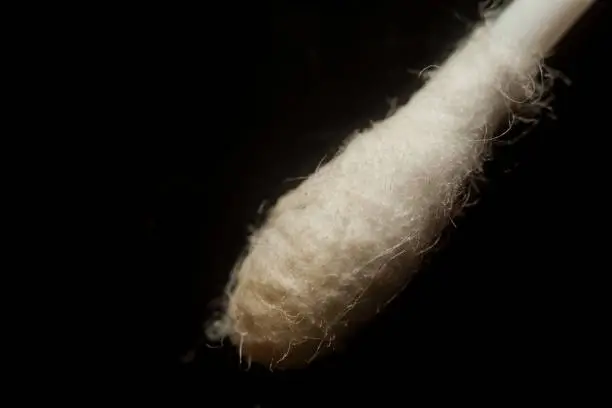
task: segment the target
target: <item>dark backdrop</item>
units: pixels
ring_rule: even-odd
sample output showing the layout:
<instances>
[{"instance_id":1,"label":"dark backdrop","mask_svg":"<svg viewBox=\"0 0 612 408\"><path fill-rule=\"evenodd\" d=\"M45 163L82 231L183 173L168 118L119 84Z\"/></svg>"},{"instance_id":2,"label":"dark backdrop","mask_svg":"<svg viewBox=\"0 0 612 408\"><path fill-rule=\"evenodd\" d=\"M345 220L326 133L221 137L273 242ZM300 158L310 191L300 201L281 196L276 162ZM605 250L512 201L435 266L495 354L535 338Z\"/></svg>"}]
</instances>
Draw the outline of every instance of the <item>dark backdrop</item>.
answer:
<instances>
[{"instance_id":1,"label":"dark backdrop","mask_svg":"<svg viewBox=\"0 0 612 408\"><path fill-rule=\"evenodd\" d=\"M122 85L111 111L113 117L130 119L120 128L117 144L129 167L125 204L132 202L137 235L127 248L134 261L121 279L138 282L125 291L127 325L109 334L129 357L121 359L108 381L142 387L143 395L171 394L193 406L285 406L365 403L383 406L415 403L424 398L467 396L495 401L531 394L564 396L598 380L583 377L601 363L594 346L598 342L600 297L594 282L606 269L596 260L606 242L605 160L600 159L608 136L608 23L610 5L599 1L548 62L572 80L570 87L559 80L552 105L556 118L546 115L527 137L519 138L520 128L496 145L496 161L488 163L480 201L450 228L443 245L405 292L342 351L300 372L272 373L263 367L241 368L233 348L209 348L203 341L203 323L210 315L210 303L221 293L229 272L249 233L248 227L261 221L256 212L264 200L270 203L305 176L351 132L385 116L391 97L403 104L421 83L415 72L428 65L441 62L478 18L478 1L438 0L389 1L261 4L213 4L195 7L153 5L123 13L105 29L114 36L108 59L109 84L118 79Z\"/></svg>"}]
</instances>

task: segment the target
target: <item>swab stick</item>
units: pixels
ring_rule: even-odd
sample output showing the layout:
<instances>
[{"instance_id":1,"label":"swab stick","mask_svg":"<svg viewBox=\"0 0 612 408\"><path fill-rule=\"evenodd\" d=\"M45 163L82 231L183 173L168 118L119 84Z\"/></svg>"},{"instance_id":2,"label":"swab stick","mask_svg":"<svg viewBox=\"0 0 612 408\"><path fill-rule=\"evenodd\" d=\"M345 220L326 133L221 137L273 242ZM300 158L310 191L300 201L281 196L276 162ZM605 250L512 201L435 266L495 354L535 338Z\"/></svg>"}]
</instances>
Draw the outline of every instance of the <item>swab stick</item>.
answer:
<instances>
[{"instance_id":1,"label":"swab stick","mask_svg":"<svg viewBox=\"0 0 612 408\"><path fill-rule=\"evenodd\" d=\"M530 105L537 96L541 61L595 0L514 0L493 19L480 25L410 101L389 118L354 136L334 159L320 168L299 186L279 199L263 226L251 236L247 254L237 263L228 288L225 315L208 327L209 338L230 337L244 358L272 366L300 366L306 364L333 342L350 333L354 325L368 319L406 284L419 267L424 252L433 245L451 217L471 175L479 171L494 131L507 115Z\"/></svg>"}]
</instances>

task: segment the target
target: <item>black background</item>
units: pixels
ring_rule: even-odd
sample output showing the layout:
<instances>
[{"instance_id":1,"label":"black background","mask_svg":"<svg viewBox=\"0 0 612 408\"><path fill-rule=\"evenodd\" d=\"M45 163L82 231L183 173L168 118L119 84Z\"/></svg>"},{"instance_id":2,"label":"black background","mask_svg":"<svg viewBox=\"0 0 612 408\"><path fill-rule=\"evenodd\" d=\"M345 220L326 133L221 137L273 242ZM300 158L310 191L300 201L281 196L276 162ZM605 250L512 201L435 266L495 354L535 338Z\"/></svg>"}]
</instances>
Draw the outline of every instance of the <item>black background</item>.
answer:
<instances>
[{"instance_id":1,"label":"black background","mask_svg":"<svg viewBox=\"0 0 612 408\"><path fill-rule=\"evenodd\" d=\"M478 1L404 1L362 2L214 4L195 7L150 6L122 12L104 27L95 47L106 47L100 86L115 92L105 114L115 119L113 144L129 170L122 176L125 188L115 201L130 209L128 224L137 226L126 247L130 262L115 282L126 305L120 312L126 325L109 325L109 335L122 353L107 384L142 389L142 396L173 395L173 405L274 406L319 405L361 402L386 406L443 397L454 401L461 395L495 402L536 393L563 397L600 381L587 375L602 363L596 351L601 329L599 279L607 267L598 260L607 239L606 163L601 157L608 138L609 4L600 1L570 34L547 63L573 80L570 86L558 81L552 105L556 119L546 115L528 136L519 138L521 127L495 146L495 161L488 163L480 200L449 231L443 245L405 292L344 349L300 372L271 373L264 367L242 368L232 347L209 348L203 340L203 326L249 233L248 227L261 221L256 212L263 201L273 202L282 192L298 183L291 178L306 176L353 131L383 117L389 108L386 98L396 97L404 103L421 83L415 72L430 64L440 63L479 18Z\"/></svg>"}]
</instances>

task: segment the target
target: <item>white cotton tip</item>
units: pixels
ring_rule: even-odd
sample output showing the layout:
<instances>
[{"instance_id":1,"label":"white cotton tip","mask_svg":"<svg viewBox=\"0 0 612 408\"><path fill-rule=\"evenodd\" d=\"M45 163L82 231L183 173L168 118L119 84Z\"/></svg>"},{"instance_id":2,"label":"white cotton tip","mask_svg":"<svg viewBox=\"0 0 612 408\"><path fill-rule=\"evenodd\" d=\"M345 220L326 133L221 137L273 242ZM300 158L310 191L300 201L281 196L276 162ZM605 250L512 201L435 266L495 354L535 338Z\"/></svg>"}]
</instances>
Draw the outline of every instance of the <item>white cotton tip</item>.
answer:
<instances>
[{"instance_id":1,"label":"white cotton tip","mask_svg":"<svg viewBox=\"0 0 612 408\"><path fill-rule=\"evenodd\" d=\"M230 336L243 358L272 366L288 367L305 365L332 342L349 333L354 325L369 318L404 286L418 268L424 252L434 244L441 231L447 224L471 175L479 170L496 126L508 114L533 100L538 94L537 80L541 59L592 1L574 0L516 0L497 19L478 28L433 76L431 80L391 117L356 135L333 160L321 167L298 187L278 200L264 226L252 235L245 257L237 264L229 285L225 315L209 327L209 338Z\"/></svg>"}]
</instances>

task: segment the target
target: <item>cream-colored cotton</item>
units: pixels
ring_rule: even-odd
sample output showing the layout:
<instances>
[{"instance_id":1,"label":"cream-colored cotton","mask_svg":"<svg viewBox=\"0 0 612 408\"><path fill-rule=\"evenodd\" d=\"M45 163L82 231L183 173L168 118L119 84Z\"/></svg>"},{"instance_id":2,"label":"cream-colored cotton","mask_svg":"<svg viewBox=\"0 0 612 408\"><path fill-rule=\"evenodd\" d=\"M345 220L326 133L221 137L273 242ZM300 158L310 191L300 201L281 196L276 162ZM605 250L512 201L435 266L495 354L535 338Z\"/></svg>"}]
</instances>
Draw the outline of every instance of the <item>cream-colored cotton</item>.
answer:
<instances>
[{"instance_id":1,"label":"cream-colored cotton","mask_svg":"<svg viewBox=\"0 0 612 408\"><path fill-rule=\"evenodd\" d=\"M404 286L418 268L424 251L431 247L453 214L469 177L480 169L489 142L502 119L537 96L540 60L593 0L516 0L494 21L479 27L406 105L389 118L354 136L332 161L321 167L298 187L281 198L272 209L264 226L252 235L246 256L237 264L229 288L225 315L208 328L210 336L229 336L244 358L272 366L297 366L305 364L351 330L353 325L370 317Z\"/></svg>"}]
</instances>

